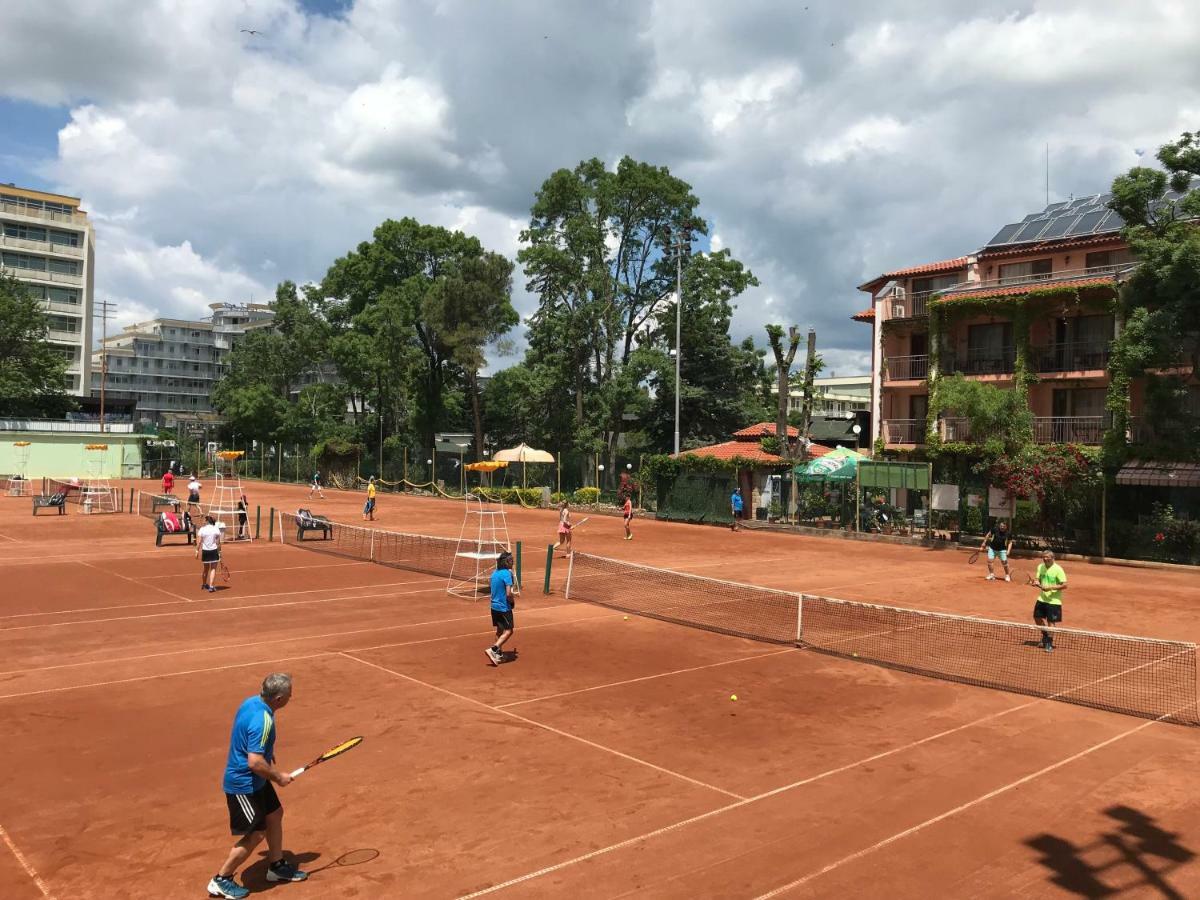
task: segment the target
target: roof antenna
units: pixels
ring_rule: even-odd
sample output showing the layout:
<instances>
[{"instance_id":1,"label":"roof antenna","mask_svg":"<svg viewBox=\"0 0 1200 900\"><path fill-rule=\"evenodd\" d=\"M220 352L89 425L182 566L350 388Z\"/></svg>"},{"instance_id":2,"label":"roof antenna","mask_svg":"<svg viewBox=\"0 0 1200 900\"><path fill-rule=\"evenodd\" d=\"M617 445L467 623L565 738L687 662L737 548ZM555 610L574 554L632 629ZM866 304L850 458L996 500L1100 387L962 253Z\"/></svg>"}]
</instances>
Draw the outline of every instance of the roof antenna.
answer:
<instances>
[{"instance_id":1,"label":"roof antenna","mask_svg":"<svg viewBox=\"0 0 1200 900\"><path fill-rule=\"evenodd\" d=\"M1049 152L1049 143L1047 142L1045 146L1045 184L1046 206L1049 206L1050 186Z\"/></svg>"}]
</instances>

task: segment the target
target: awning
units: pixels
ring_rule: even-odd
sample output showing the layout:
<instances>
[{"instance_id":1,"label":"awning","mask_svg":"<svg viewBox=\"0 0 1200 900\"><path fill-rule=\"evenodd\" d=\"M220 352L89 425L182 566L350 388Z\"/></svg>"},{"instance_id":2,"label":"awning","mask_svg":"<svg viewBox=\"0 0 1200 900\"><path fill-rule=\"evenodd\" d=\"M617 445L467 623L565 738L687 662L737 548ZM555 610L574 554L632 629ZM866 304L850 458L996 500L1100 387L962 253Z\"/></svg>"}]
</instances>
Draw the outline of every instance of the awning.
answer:
<instances>
[{"instance_id":1,"label":"awning","mask_svg":"<svg viewBox=\"0 0 1200 900\"><path fill-rule=\"evenodd\" d=\"M802 483L809 483L829 481L852 481L855 477L855 469L862 459L861 455L854 451L843 447L839 447L823 456L794 467L795 481Z\"/></svg>"},{"instance_id":2,"label":"awning","mask_svg":"<svg viewBox=\"0 0 1200 900\"><path fill-rule=\"evenodd\" d=\"M1196 463L1131 460L1118 471L1115 482L1120 485L1200 488L1200 464Z\"/></svg>"},{"instance_id":3,"label":"awning","mask_svg":"<svg viewBox=\"0 0 1200 900\"><path fill-rule=\"evenodd\" d=\"M508 465L508 462L498 461L481 461L467 464L463 467L469 471L476 471L493 472Z\"/></svg>"}]
</instances>

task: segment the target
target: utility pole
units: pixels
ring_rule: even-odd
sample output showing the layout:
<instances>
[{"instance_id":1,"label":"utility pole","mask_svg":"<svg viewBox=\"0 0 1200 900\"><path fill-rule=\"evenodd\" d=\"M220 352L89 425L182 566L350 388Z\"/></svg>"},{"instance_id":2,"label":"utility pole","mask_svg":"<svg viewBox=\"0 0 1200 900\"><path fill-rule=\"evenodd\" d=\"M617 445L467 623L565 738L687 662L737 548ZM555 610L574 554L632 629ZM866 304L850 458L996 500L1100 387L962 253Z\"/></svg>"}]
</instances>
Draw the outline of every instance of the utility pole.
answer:
<instances>
[{"instance_id":1,"label":"utility pole","mask_svg":"<svg viewBox=\"0 0 1200 900\"><path fill-rule=\"evenodd\" d=\"M815 330L810 327L807 338L807 356L804 380L803 401L803 419L800 437L800 446L802 457L807 460L811 429L816 352L816 337Z\"/></svg>"},{"instance_id":2,"label":"utility pole","mask_svg":"<svg viewBox=\"0 0 1200 900\"><path fill-rule=\"evenodd\" d=\"M99 419L99 429L102 434L105 430L105 399L107 368L107 320L110 314L114 312L117 307L114 303L102 300L93 301L93 316L98 315L102 321L101 364L100 400Z\"/></svg>"}]
</instances>

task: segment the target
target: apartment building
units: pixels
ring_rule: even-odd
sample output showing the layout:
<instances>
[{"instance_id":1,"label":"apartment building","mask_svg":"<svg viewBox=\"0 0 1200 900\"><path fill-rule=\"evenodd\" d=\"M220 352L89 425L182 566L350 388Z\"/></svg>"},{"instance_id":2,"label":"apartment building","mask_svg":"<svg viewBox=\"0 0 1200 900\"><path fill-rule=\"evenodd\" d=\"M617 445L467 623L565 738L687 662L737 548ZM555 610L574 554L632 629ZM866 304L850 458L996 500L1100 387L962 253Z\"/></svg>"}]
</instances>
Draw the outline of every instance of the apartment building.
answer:
<instances>
[{"instance_id":1,"label":"apartment building","mask_svg":"<svg viewBox=\"0 0 1200 900\"><path fill-rule=\"evenodd\" d=\"M95 247L93 229L77 198L8 185L0 185L0 268L24 284L38 299L47 313L49 322L48 342L67 361L66 390L72 394L85 397L90 391L90 375Z\"/></svg>"},{"instance_id":2,"label":"apartment building","mask_svg":"<svg viewBox=\"0 0 1200 900\"><path fill-rule=\"evenodd\" d=\"M814 379L813 396L813 416L833 416L870 408L872 380L869 374L848 376L833 375ZM804 397L803 384L793 381L789 388L788 413L799 412L803 409ZM772 394L778 395L778 385L772 384Z\"/></svg>"},{"instance_id":3,"label":"apartment building","mask_svg":"<svg viewBox=\"0 0 1200 900\"><path fill-rule=\"evenodd\" d=\"M99 396L103 378L106 399L136 401L135 419L170 428L182 423L193 424L215 423L220 420L211 403L212 388L225 371L230 353L237 339L251 330L272 327L275 313L268 305L213 303L211 317L201 321L161 318L126 326L120 334L109 337L92 355L91 395Z\"/></svg>"},{"instance_id":4,"label":"apartment building","mask_svg":"<svg viewBox=\"0 0 1200 900\"><path fill-rule=\"evenodd\" d=\"M873 436L890 449L913 449L927 442L930 376L956 374L1002 387L1013 387L1017 373L1019 348L1026 370L1037 378L1028 391L1036 441L1100 444L1106 427L1105 403L1111 342L1118 332L1109 304L1121 282L1137 266L1119 232L1125 223L1106 206L1111 196L1106 194L1052 204L1002 228L974 254L887 272L858 287L871 296L871 307L852 317L872 325L873 368L871 393ZM935 433L947 441L971 441L966 420L948 410L938 410ZM1135 429L1142 398L1136 384L1131 398ZM1200 386L1192 385L1195 402L1200 410ZM1179 197L1172 191L1164 200Z\"/></svg>"}]
</instances>

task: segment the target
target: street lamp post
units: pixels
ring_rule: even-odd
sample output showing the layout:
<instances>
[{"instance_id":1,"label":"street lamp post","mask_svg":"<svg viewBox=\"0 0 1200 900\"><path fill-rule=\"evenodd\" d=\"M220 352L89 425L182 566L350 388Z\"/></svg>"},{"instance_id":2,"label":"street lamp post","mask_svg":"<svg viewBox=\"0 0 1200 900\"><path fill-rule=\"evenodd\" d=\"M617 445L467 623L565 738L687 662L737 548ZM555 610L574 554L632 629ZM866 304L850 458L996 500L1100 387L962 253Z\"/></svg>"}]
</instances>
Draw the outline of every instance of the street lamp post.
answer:
<instances>
[{"instance_id":1,"label":"street lamp post","mask_svg":"<svg viewBox=\"0 0 1200 900\"><path fill-rule=\"evenodd\" d=\"M680 376L681 366L681 333L682 299L681 274L682 244L676 244L677 277L676 305L675 366L674 431L674 452L677 456L680 452L680 402L681 380Z\"/></svg>"}]
</instances>

